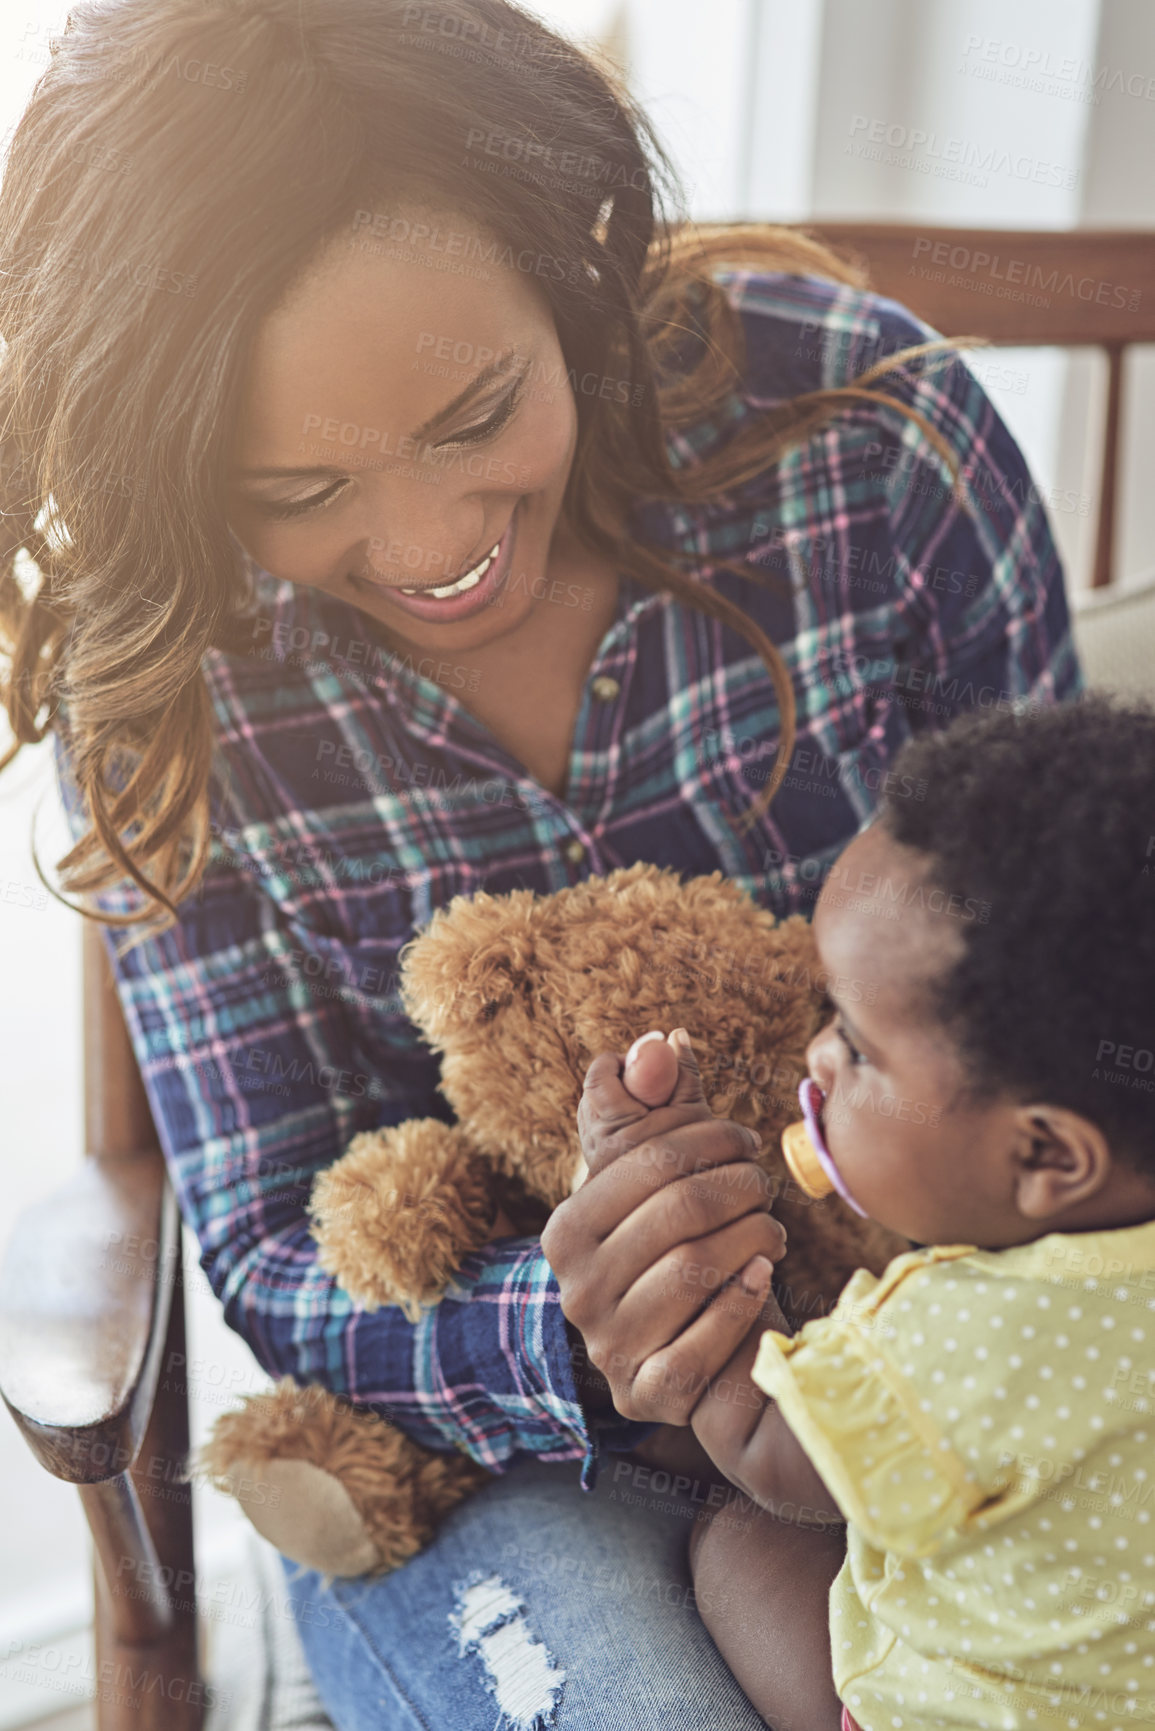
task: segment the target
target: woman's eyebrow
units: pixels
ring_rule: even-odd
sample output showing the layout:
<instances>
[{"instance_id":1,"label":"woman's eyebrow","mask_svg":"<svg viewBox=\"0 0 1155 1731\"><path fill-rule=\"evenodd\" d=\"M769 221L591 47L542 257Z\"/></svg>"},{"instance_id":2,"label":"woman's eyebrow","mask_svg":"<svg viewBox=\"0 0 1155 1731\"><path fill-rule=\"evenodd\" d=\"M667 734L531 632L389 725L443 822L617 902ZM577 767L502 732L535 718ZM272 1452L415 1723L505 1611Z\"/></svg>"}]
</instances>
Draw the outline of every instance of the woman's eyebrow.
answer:
<instances>
[{"instance_id":1,"label":"woman's eyebrow","mask_svg":"<svg viewBox=\"0 0 1155 1731\"><path fill-rule=\"evenodd\" d=\"M452 400L419 426L409 437L416 445L463 408L490 383L508 369L509 363L523 354L515 346L510 346L479 372ZM235 470L235 479L242 480L283 479L342 472L339 465L316 465L309 467L270 467Z\"/></svg>"}]
</instances>

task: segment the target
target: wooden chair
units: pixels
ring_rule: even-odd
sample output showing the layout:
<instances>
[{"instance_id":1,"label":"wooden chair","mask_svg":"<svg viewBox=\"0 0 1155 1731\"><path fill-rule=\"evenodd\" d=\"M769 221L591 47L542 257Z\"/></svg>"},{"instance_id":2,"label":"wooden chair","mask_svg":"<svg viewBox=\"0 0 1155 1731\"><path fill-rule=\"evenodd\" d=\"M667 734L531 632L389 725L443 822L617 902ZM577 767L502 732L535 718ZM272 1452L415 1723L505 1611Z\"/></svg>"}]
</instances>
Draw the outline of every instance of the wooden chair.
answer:
<instances>
[{"instance_id":1,"label":"wooden chair","mask_svg":"<svg viewBox=\"0 0 1155 1731\"><path fill-rule=\"evenodd\" d=\"M19 1428L47 1471L78 1486L94 1540L97 1721L100 1731L199 1731L205 1691L198 1671L190 1491L177 1476L190 1446L179 1218L97 929L86 924L84 950L86 1162L65 1190L21 1216L0 1273L0 1390ZM865 260L876 289L906 303L946 335L979 334L997 343L1097 343L1109 353L1111 380L1095 583L1105 584L1110 572L1123 353L1129 343L1155 341L1155 237L1124 232L1043 234L824 223L810 230ZM1136 311L1055 294L1049 310L984 296L952 281L911 277L910 264L928 255L927 244L954 248L1024 261L1034 270L1122 285L1139 293Z\"/></svg>"},{"instance_id":2,"label":"wooden chair","mask_svg":"<svg viewBox=\"0 0 1155 1731\"><path fill-rule=\"evenodd\" d=\"M88 922L83 932L85 1133L88 1157L65 1189L21 1215L0 1272L0 1392L30 1447L47 1471L78 1486L94 1543L96 1708L99 1731L201 1731L205 1693L198 1669L190 1486L177 1477L189 1448L180 1220L98 930Z\"/></svg>"},{"instance_id":3,"label":"wooden chair","mask_svg":"<svg viewBox=\"0 0 1155 1731\"><path fill-rule=\"evenodd\" d=\"M1101 588L1112 582L1125 351L1131 344L1155 342L1155 232L1125 230L1016 231L823 221L796 226L866 267L872 289L906 305L945 336L980 336L998 346L1095 346L1105 351L1108 362L1108 395L1092 585ZM725 232L727 224L703 225L707 232Z\"/></svg>"}]
</instances>

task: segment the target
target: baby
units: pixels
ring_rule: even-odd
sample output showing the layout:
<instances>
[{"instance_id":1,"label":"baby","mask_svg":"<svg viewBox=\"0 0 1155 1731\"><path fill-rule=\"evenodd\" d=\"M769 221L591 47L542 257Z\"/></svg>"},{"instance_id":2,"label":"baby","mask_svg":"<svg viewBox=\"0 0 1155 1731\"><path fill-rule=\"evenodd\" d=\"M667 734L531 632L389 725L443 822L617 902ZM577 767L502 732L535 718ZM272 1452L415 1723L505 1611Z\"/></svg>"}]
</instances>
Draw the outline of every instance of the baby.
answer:
<instances>
[{"instance_id":1,"label":"baby","mask_svg":"<svg viewBox=\"0 0 1155 1731\"><path fill-rule=\"evenodd\" d=\"M1155 1725L1155 711L1094 698L1037 713L972 715L906 746L892 784L926 787L925 799L891 798L842 854L816 905L813 931L830 981L870 982L872 991L830 995L834 1015L808 1048L815 1153L853 1205L918 1244L877 1278L860 1269L831 1312L793 1334L768 1291L781 1228L750 1258L751 1234L770 1228L762 1195L720 1229L657 1255L660 1198L709 1167L720 1178L748 1155L704 1104L685 1033L649 1035L622 1061L605 1053L590 1066L580 1120L590 1180L555 1213L544 1238L566 1312L624 1416L688 1425L711 1459L743 1495L693 1531L691 1565L701 1614L739 1682L775 1731L979 1727L1051 1731ZM701 1304L662 1335L659 1274L678 1277L690 1254L703 1270ZM651 1160L648 1191L627 1180L648 1148L681 1148L694 1156Z\"/></svg>"}]
</instances>

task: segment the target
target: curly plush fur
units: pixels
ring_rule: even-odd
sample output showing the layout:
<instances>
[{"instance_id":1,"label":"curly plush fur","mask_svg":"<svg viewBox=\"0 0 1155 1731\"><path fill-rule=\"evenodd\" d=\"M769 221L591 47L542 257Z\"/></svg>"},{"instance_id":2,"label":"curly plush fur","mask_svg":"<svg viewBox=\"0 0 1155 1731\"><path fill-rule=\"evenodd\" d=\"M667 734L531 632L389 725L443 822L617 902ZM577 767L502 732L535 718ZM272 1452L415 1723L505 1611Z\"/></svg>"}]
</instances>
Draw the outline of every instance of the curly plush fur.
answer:
<instances>
[{"instance_id":1,"label":"curly plush fur","mask_svg":"<svg viewBox=\"0 0 1155 1731\"><path fill-rule=\"evenodd\" d=\"M776 1269L778 1300L795 1325L830 1307L852 1272L863 1265L878 1273L908 1243L850 1211L836 1195L811 1202L790 1179L780 1153L780 1131L798 1116L797 1085L805 1071L804 1049L824 1018L824 994L810 927L800 916L778 922L718 872L683 883L674 872L640 864L542 898L528 891L455 899L403 952L402 990L408 1013L441 1057L441 1088L457 1117L453 1126L431 1118L360 1135L314 1186L312 1210L322 1264L361 1306L400 1304L411 1318L443 1295L463 1257L498 1232L499 1215L532 1232L585 1175L575 1123L584 1072L599 1051L624 1051L641 1031L685 1026L693 1042L711 1110L760 1130L760 1160L775 1181L775 1210L788 1231L788 1252ZM433 1457L377 1419L369 1431L345 1427L340 1448L319 1417L330 1397L311 1389L316 1404L303 1414L288 1378L279 1391L220 1422L203 1459L226 1489L238 1462L267 1474L274 1460L300 1459L335 1476L363 1521L363 1533L349 1531L341 1574L391 1567L426 1543L437 1516L485 1476L465 1457ZM410 1451L445 1469L428 1496ZM287 1553L317 1568L299 1545Z\"/></svg>"}]
</instances>

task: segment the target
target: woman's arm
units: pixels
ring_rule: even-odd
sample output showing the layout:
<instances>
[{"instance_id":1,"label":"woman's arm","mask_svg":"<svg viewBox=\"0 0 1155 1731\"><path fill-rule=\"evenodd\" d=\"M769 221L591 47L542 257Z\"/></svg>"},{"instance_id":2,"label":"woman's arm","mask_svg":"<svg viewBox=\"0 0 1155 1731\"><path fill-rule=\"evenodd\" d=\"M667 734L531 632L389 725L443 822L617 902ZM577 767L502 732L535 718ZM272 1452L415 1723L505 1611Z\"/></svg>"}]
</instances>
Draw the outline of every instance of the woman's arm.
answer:
<instances>
[{"instance_id":1,"label":"woman's arm","mask_svg":"<svg viewBox=\"0 0 1155 1731\"><path fill-rule=\"evenodd\" d=\"M448 1116L436 1092L437 1060L419 1051L381 1058L389 982L375 980L354 990L281 921L258 877L216 862L181 908L177 925L113 959L121 1000L182 1212L199 1241L202 1267L232 1326L268 1374L323 1386L388 1417L416 1440L437 1449L460 1448L495 1472L527 1453L549 1460L584 1459L592 1477L595 1436L581 1399L554 1279L534 1237L485 1244L468 1258L456 1282L457 1291L411 1326L397 1308L360 1311L319 1265L307 1211L313 1178L342 1154L356 1132L418 1116ZM609 1413L606 1430L626 1436L646 1434Z\"/></svg>"}]
</instances>

